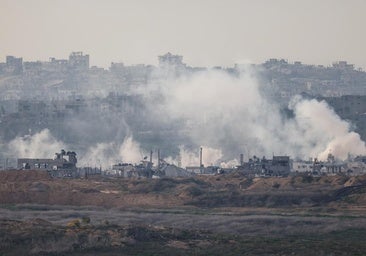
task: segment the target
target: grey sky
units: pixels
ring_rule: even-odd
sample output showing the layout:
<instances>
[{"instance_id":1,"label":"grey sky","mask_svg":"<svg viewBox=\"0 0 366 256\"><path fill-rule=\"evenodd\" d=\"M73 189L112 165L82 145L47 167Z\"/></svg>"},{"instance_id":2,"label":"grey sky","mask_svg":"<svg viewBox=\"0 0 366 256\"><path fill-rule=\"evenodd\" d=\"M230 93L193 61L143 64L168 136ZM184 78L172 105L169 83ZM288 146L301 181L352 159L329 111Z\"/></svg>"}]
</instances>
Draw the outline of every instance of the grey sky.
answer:
<instances>
[{"instance_id":1,"label":"grey sky","mask_svg":"<svg viewBox=\"0 0 366 256\"><path fill-rule=\"evenodd\" d=\"M0 60L4 61L6 55L22 56L26 60L46 60L50 57L67 58L71 51L83 51L91 55L91 64L106 67L113 61L128 64L144 63L157 64L157 55L169 52L183 55L186 63L195 66L213 66L218 65L231 66L236 62L249 61L258 63L270 58L284 58L290 61L300 60L305 63L330 65L333 61L346 60L366 70L366 35L365 31L366 19L366 0L145 0L0 0Z\"/></svg>"}]
</instances>

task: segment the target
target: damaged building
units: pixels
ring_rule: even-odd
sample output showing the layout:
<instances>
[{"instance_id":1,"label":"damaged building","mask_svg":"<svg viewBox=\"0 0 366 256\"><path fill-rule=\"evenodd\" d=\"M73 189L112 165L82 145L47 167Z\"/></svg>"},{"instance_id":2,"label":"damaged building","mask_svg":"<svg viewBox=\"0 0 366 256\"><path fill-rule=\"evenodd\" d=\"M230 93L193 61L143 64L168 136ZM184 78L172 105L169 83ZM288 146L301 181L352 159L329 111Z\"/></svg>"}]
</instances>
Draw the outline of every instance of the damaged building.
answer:
<instances>
[{"instance_id":1,"label":"damaged building","mask_svg":"<svg viewBox=\"0 0 366 256\"><path fill-rule=\"evenodd\" d=\"M153 153L151 150L149 161L146 156L139 164L134 165L130 163L120 163L112 166L112 170L106 170L103 174L127 178L157 178L168 177L172 178L183 177L188 177L192 175L190 172L173 164L168 163L160 157L160 150L158 150L158 161L155 167L152 158Z\"/></svg>"},{"instance_id":2,"label":"damaged building","mask_svg":"<svg viewBox=\"0 0 366 256\"><path fill-rule=\"evenodd\" d=\"M290 174L291 168L290 156L275 156L271 159L267 159L264 157L261 159L255 156L252 157L254 158L250 158L248 162L241 161L241 163L238 167L238 170L248 175L253 176L286 176Z\"/></svg>"},{"instance_id":3,"label":"damaged building","mask_svg":"<svg viewBox=\"0 0 366 256\"><path fill-rule=\"evenodd\" d=\"M77 170L76 165L77 161L76 154L77 153L69 151L67 153L64 149L59 153L55 153L55 159L49 159L27 158L19 158L17 168L21 170L43 170L48 172L51 177L60 177L58 178L67 177L77 177ZM63 158L67 156L67 159Z\"/></svg>"},{"instance_id":4,"label":"damaged building","mask_svg":"<svg viewBox=\"0 0 366 256\"><path fill-rule=\"evenodd\" d=\"M104 174L110 176L115 176L127 178L139 178L143 177L148 178L152 178L153 174L152 165L153 165L151 161L142 160L140 164L132 165L134 164L128 163L120 163L113 165L111 170L108 170L104 171Z\"/></svg>"}]
</instances>

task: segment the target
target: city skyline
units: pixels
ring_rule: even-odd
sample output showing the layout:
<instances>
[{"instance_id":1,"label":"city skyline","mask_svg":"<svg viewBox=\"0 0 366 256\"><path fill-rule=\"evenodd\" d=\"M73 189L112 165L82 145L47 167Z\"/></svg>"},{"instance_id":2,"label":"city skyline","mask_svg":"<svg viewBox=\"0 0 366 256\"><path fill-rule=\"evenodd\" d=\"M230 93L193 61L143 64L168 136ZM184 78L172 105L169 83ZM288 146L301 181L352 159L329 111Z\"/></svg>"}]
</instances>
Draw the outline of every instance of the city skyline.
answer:
<instances>
[{"instance_id":1,"label":"city skyline","mask_svg":"<svg viewBox=\"0 0 366 256\"><path fill-rule=\"evenodd\" d=\"M231 66L235 63L247 62L261 63L270 58L282 58L291 61L300 61L306 64L318 64L329 66L335 61L345 60L366 70L366 62L361 53L366 43L366 37L361 33L362 27L366 22L366 17L362 14L366 6L366 2L357 0L349 1L336 0L310 1L291 1L287 0L271 1L175 1L112 1L52 1L38 0L30 1L18 0L14 1L0 0L0 17L2 46L0 50L0 62L4 62L6 54L21 57L26 61L38 60L47 61L51 56L60 59L67 58L70 52L81 51L91 56L90 61L91 66L109 67L111 62L122 62L128 65L143 63L157 65L157 56L169 52L184 56L184 62L192 66Z\"/></svg>"},{"instance_id":2,"label":"city skyline","mask_svg":"<svg viewBox=\"0 0 366 256\"><path fill-rule=\"evenodd\" d=\"M271 58L267 59L260 63L248 62L238 62L223 66L218 65L209 67L203 66L199 67L191 65L184 61L184 56L168 52L157 56L156 57L157 60L164 56L168 56L168 55L181 58L181 63L188 67L199 68L225 68L223 69L236 67L236 65L245 64L250 64L256 66L264 65L268 63L284 63L290 65L310 66L318 68L339 68L343 69L346 68L350 70L354 70L362 72L365 72L365 70L351 63L346 60L333 61L325 65L316 63L304 63L300 61L296 60L290 60L282 58ZM74 51L65 56L61 56L61 58L56 58L52 56L49 56L48 59L43 60L39 59L24 59L23 56L12 55L8 55L4 56L4 62L0 61L0 64L5 64L8 62L8 58L13 59L20 61L21 65L26 65L29 63L49 63L56 62L65 64L69 61L72 56L79 55L87 59L88 64L85 64L87 68L101 68L107 70L113 68L113 66L121 64L126 67L131 66L159 67L161 65L159 63L155 63L151 64L142 62L138 63L126 64L122 62L110 62L110 65L104 66L90 65L89 61L93 56L85 52L81 51ZM1 61L1 55L0 58Z\"/></svg>"}]
</instances>

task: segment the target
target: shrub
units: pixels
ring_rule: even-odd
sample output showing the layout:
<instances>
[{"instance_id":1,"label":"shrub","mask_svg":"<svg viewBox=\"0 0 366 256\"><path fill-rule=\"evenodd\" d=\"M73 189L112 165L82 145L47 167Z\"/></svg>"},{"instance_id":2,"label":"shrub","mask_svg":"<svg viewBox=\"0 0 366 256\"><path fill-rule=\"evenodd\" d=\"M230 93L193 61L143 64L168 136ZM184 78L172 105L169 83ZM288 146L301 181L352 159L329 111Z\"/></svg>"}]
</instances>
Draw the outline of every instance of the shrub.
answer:
<instances>
[{"instance_id":1,"label":"shrub","mask_svg":"<svg viewBox=\"0 0 366 256\"><path fill-rule=\"evenodd\" d=\"M74 228L78 228L82 225L81 224L79 219L74 219L67 223L67 227Z\"/></svg>"}]
</instances>

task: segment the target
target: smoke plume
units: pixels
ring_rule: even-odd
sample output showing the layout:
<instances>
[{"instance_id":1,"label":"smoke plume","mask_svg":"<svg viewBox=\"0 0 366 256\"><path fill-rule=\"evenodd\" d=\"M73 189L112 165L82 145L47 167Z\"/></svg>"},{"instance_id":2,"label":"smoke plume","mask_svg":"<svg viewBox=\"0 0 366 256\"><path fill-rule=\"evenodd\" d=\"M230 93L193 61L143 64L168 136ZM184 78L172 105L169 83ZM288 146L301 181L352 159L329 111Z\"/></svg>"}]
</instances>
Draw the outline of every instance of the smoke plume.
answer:
<instances>
[{"instance_id":1,"label":"smoke plume","mask_svg":"<svg viewBox=\"0 0 366 256\"><path fill-rule=\"evenodd\" d=\"M282 115L278 105L267 98L262 92L254 73L249 70L242 71L239 76L234 76L222 71L210 70L175 79L167 79L158 89L162 93L164 101L160 102L159 114L170 120L182 123L181 132L187 135L186 145L190 145L191 150L180 147L180 158L183 165L197 164L199 145L213 150L206 150L204 158L205 164L219 164L225 159L237 159L239 154L243 151L247 157L254 155L270 157L274 154L279 155L288 155L305 159L309 157L317 157L324 160L329 152L341 159L345 159L348 154L358 155L366 153L365 143L361 140L359 135L351 131L348 123L340 119L330 107L324 101L308 100L297 96L290 102L289 109L295 114L291 119ZM156 86L152 90L157 91Z\"/></svg>"},{"instance_id":2,"label":"smoke plume","mask_svg":"<svg viewBox=\"0 0 366 256\"><path fill-rule=\"evenodd\" d=\"M359 135L351 130L350 124L343 120L323 101L305 99L299 96L293 98L288 107L294 115L284 116L279 105L267 97L266 89L259 82L256 74L249 68L245 68L234 74L219 70L208 70L172 77L160 77L153 82L132 88L127 96L108 96L104 102L104 109L92 101L90 111L77 112L69 119L65 119L64 137L68 139L65 143L52 135L49 129L45 129L32 136L17 137L8 144L8 153L18 157L48 158L62 149L76 151L79 159L78 166L94 166L108 168L113 164L120 162L138 163L152 148L164 147L166 160L186 166L199 164L199 148L203 146L203 164L208 165L220 165L224 167L237 164L240 152L244 154L246 160L254 154L258 157L265 156L269 158L273 155L287 155L304 159L315 156L324 161L329 153L340 159L346 159L348 154L357 155L366 154L366 147ZM108 95L106 91L102 95Z\"/></svg>"},{"instance_id":3,"label":"smoke plume","mask_svg":"<svg viewBox=\"0 0 366 256\"><path fill-rule=\"evenodd\" d=\"M17 137L11 141L8 145L8 152L13 155L17 156L20 158L53 158L54 153L58 152L62 149L66 148L64 143L55 139L52 135L48 129L45 129L40 132L35 134L31 136L29 135L21 137Z\"/></svg>"},{"instance_id":4,"label":"smoke plume","mask_svg":"<svg viewBox=\"0 0 366 256\"><path fill-rule=\"evenodd\" d=\"M89 147L86 151L77 152L78 154L78 166L81 167L87 166L96 167L110 168L112 164L121 162L138 163L142 158L143 152L139 144L130 136L126 136L122 143L117 143L113 142L109 143L98 143ZM21 158L52 158L56 152L60 152L62 148L70 151L71 147L58 140L52 135L48 129L46 129L31 136L29 135L21 137L17 137L8 144L8 152Z\"/></svg>"},{"instance_id":5,"label":"smoke plume","mask_svg":"<svg viewBox=\"0 0 366 256\"><path fill-rule=\"evenodd\" d=\"M139 144L131 136L127 136L122 143L119 144L114 142L106 143L99 143L90 147L80 158L79 165L82 166L93 166L105 168L110 169L111 165L124 162L129 163L139 163L143 156L143 152Z\"/></svg>"}]
</instances>

